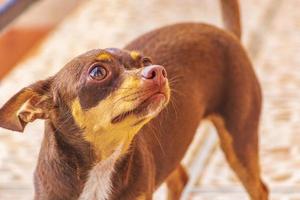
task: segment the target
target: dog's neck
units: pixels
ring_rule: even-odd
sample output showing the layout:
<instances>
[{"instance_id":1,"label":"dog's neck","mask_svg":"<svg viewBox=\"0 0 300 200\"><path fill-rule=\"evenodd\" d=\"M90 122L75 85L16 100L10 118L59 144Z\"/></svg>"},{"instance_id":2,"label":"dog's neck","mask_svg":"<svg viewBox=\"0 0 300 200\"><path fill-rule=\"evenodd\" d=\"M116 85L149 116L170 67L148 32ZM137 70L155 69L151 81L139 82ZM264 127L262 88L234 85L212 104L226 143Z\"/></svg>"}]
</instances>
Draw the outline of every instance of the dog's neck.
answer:
<instances>
[{"instance_id":1,"label":"dog's neck","mask_svg":"<svg viewBox=\"0 0 300 200\"><path fill-rule=\"evenodd\" d=\"M74 132L73 137L75 138L64 138L65 135L55 128L50 121L46 122L45 135L39 157L38 165L36 171L36 184L37 196L48 197L48 199L54 199L57 197L67 199L72 199L80 197L80 199L94 199L90 197L98 197L95 199L105 199L109 196L112 185L111 181L116 162L121 155L122 145L121 145L107 158L103 160L99 160L90 144L86 142L78 140L81 134Z\"/></svg>"},{"instance_id":2,"label":"dog's neck","mask_svg":"<svg viewBox=\"0 0 300 200\"><path fill-rule=\"evenodd\" d=\"M102 160L99 162L90 170L89 175L79 199L82 200L89 200L93 199L102 200L108 199L109 195L111 194L112 188L112 177L117 159L120 157L122 149L122 145L120 145L109 157L104 160Z\"/></svg>"}]
</instances>

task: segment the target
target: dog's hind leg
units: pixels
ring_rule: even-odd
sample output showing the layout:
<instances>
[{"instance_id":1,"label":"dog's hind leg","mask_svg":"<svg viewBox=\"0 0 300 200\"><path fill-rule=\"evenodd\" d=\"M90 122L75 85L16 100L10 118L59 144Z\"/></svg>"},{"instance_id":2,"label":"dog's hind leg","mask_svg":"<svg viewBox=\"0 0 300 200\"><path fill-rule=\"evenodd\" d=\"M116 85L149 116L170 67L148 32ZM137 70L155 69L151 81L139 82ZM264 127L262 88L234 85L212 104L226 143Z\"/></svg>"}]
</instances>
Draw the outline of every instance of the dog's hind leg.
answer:
<instances>
[{"instance_id":1,"label":"dog's hind leg","mask_svg":"<svg viewBox=\"0 0 300 200\"><path fill-rule=\"evenodd\" d=\"M221 147L225 154L226 159L231 167L235 172L239 178L249 194L252 200L268 200L268 192L267 188L264 184L261 179L259 163L258 152L258 117L253 117L249 118L245 121L240 121L243 120L240 116L235 116L231 115L235 112L230 113L225 113L225 117L214 115L210 117L216 128L220 139L220 143Z\"/></svg>"},{"instance_id":2,"label":"dog's hind leg","mask_svg":"<svg viewBox=\"0 0 300 200\"><path fill-rule=\"evenodd\" d=\"M182 192L184 189L184 188L188 181L188 176L183 166L180 164L168 177L166 181L166 182L168 189L168 200L179 200Z\"/></svg>"}]
</instances>

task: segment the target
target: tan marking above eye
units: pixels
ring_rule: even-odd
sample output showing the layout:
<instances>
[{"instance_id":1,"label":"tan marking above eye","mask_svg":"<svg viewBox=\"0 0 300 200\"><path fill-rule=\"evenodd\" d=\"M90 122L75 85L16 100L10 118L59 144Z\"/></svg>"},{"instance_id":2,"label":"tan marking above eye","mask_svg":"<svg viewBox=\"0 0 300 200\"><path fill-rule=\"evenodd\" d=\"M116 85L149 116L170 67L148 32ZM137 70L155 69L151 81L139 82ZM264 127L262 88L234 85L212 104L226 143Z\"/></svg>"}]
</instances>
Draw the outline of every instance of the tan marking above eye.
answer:
<instances>
[{"instance_id":1,"label":"tan marking above eye","mask_svg":"<svg viewBox=\"0 0 300 200\"><path fill-rule=\"evenodd\" d=\"M140 59L141 57L140 53L136 51L131 51L130 54L131 58L134 60Z\"/></svg>"},{"instance_id":2,"label":"tan marking above eye","mask_svg":"<svg viewBox=\"0 0 300 200\"><path fill-rule=\"evenodd\" d=\"M97 59L102 60L110 60L111 59L111 55L107 53L102 53L98 55L97 58Z\"/></svg>"}]
</instances>

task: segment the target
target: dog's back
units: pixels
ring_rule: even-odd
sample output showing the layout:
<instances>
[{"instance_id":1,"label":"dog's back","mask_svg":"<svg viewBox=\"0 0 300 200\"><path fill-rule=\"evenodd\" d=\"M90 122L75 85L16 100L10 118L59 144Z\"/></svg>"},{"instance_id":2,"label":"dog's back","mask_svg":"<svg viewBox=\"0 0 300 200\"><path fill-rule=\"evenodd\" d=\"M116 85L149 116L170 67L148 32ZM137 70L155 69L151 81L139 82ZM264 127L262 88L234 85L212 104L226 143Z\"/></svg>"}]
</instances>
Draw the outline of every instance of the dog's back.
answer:
<instances>
[{"instance_id":1,"label":"dog's back","mask_svg":"<svg viewBox=\"0 0 300 200\"><path fill-rule=\"evenodd\" d=\"M267 200L267 190L260 178L260 171L258 161L258 136L257 131L261 105L261 91L250 61L240 43L240 26L238 5L236 0L222 0L223 17L228 32L209 25L194 23L184 23L168 26L146 33L125 47L128 51L113 48L93 50L79 56L72 60L59 72L54 76L26 87L9 100L0 110L0 127L22 132L27 124L37 119L46 119L45 139L41 149L35 176L36 199L120 199L124 200L141 199L151 199L153 192L163 181L167 180L172 200L178 199L187 179L180 162L193 138L199 122L205 118L211 119L218 131L222 148L230 165L242 182L252 199ZM169 103L170 93L168 81L172 90L170 103L158 116L145 126L153 118ZM139 97L131 96L142 93Z\"/></svg>"},{"instance_id":2,"label":"dog's back","mask_svg":"<svg viewBox=\"0 0 300 200\"><path fill-rule=\"evenodd\" d=\"M144 127L136 140L144 140L153 156L154 168L156 175L155 183L156 187L162 183L171 172L179 168L179 164L192 140L201 119L210 118L214 123L219 133L221 145L230 165L235 171L253 199L267 199L267 190L260 178L257 149L258 141L257 130L261 106L261 91L250 61L239 41L241 34L238 1L222 0L222 11L224 23L228 32L209 25L194 23L182 23L165 27L149 32L130 43L125 49L140 51L153 58L154 62L162 64L167 70L171 85L172 95L170 104L159 116ZM249 177L252 173L253 177Z\"/></svg>"}]
</instances>

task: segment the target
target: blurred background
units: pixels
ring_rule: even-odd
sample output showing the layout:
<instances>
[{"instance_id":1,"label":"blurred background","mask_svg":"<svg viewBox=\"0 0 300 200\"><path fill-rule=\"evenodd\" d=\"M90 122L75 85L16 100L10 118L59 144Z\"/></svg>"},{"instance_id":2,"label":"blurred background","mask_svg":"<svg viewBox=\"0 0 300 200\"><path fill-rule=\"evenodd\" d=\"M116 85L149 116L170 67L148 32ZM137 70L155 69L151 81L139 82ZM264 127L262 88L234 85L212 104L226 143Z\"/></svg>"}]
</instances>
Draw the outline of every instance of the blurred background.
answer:
<instances>
[{"instance_id":1,"label":"blurred background","mask_svg":"<svg viewBox=\"0 0 300 200\"><path fill-rule=\"evenodd\" d=\"M219 0L92 0L88 1L78 0L0 0L0 107L11 96L20 89L37 80L45 78L55 73L68 61L75 56L93 48L122 47L131 40L145 32L161 26L177 22L188 21L210 23L222 28ZM248 52L263 88L264 104L260 128L260 148L262 171L264 179L271 189L271 200L300 200L300 91L300 21L300 0L240 0L243 28L242 41ZM203 122L200 126L194 141L183 162L192 177L184 194L186 199L205 200L242 200L248 198L236 177L228 166L219 147L214 129L209 122ZM23 134L0 129L0 199L6 200L33 199L33 173L43 133L43 124L41 120L28 126ZM155 194L155 200L165 199L165 189L163 185Z\"/></svg>"}]
</instances>

